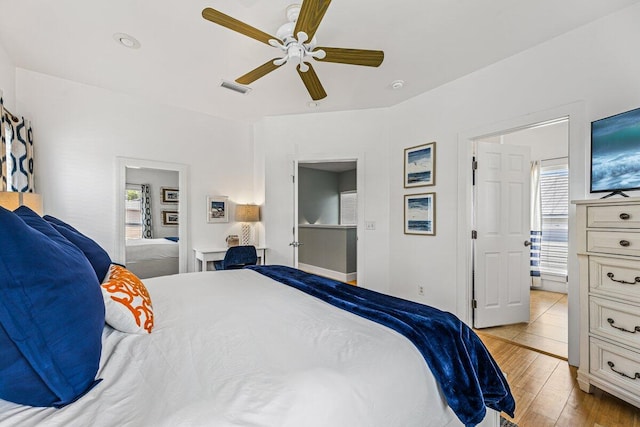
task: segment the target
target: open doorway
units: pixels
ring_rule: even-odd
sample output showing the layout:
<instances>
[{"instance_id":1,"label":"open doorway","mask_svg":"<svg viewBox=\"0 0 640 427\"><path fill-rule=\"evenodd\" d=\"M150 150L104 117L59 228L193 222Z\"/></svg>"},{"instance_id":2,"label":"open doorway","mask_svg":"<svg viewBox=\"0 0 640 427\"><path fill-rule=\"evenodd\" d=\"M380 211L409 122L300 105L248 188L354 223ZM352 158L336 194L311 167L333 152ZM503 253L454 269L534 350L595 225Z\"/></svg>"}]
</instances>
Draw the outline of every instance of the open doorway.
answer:
<instances>
[{"instance_id":1,"label":"open doorway","mask_svg":"<svg viewBox=\"0 0 640 427\"><path fill-rule=\"evenodd\" d=\"M358 214L357 161L323 161L321 162L298 162L297 179L297 267L305 271L357 285L357 236Z\"/></svg>"},{"instance_id":2,"label":"open doorway","mask_svg":"<svg viewBox=\"0 0 640 427\"><path fill-rule=\"evenodd\" d=\"M529 177L531 181L530 192L521 200L530 206L530 237L522 243L529 247L529 259L526 264L528 272L525 285L529 287L528 298L528 321L510 322L500 322L500 314L491 319L495 324L483 323L481 331L543 352L566 358L568 354L568 295L567 276L569 197L569 183L568 154L569 150L568 117L527 126L514 131L508 131L474 140L475 144L487 143L528 147L531 163ZM491 259L492 252L477 255L474 246L474 300L477 293L495 295L498 301L499 290L484 289L492 284L482 283L486 275L478 276L477 272L482 271L484 259ZM518 300L511 289L510 294L502 301L504 306L493 304L498 312L515 305ZM483 200L474 200L474 217L487 208L478 204L487 203L487 198ZM522 261L510 251L505 261L515 265L514 260ZM477 182L475 186L486 185L486 182ZM507 282L516 276L510 273ZM478 190L474 188L474 194L478 195ZM475 246L480 242L474 241Z\"/></svg>"}]
</instances>

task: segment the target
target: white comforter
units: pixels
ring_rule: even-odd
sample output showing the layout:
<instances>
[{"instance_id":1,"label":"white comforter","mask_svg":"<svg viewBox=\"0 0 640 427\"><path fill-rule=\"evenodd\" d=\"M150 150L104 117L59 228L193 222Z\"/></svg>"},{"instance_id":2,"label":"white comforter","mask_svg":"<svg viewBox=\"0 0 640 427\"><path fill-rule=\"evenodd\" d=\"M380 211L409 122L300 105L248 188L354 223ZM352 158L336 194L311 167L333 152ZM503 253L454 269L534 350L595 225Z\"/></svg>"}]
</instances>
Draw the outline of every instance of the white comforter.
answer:
<instances>
[{"instance_id":1,"label":"white comforter","mask_svg":"<svg viewBox=\"0 0 640 427\"><path fill-rule=\"evenodd\" d=\"M252 271L237 270L182 274L145 280L153 301L156 325L152 334L146 336L125 334L106 327L103 336L103 352L99 374L103 381L78 401L62 409L28 407L0 401L0 426L158 426L335 427L378 427L442 426L460 423L443 400L433 377L416 348L405 338L390 329L334 307Z\"/></svg>"},{"instance_id":2,"label":"white comforter","mask_svg":"<svg viewBox=\"0 0 640 427\"><path fill-rule=\"evenodd\" d=\"M126 240L126 263L144 260L157 259L174 258L178 257L179 247L178 243L164 238L157 238L153 239L132 239Z\"/></svg>"}]
</instances>

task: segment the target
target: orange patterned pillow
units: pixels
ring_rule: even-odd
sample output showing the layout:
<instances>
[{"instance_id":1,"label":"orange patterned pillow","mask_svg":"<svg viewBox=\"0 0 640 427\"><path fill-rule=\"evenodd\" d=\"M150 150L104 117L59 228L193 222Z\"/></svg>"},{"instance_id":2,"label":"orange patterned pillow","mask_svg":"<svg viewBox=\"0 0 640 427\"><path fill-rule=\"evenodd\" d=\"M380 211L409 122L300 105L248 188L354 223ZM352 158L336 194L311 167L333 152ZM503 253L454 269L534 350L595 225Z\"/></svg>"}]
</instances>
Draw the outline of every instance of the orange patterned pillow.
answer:
<instances>
[{"instance_id":1,"label":"orange patterned pillow","mask_svg":"<svg viewBox=\"0 0 640 427\"><path fill-rule=\"evenodd\" d=\"M146 288L139 278L123 266L112 264L101 287L106 311L105 316L106 323L118 330L130 333L151 333L154 323L153 310L150 296Z\"/></svg>"}]
</instances>

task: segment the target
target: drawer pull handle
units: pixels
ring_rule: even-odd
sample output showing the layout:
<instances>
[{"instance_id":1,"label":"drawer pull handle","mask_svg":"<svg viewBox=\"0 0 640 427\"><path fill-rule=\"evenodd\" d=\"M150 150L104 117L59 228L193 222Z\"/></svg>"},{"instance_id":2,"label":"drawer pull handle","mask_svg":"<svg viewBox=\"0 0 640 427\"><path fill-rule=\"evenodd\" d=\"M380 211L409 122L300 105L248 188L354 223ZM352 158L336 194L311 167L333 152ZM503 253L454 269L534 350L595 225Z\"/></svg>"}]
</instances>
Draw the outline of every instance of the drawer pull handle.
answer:
<instances>
[{"instance_id":1,"label":"drawer pull handle","mask_svg":"<svg viewBox=\"0 0 640 427\"><path fill-rule=\"evenodd\" d=\"M634 330L632 331L628 330L623 327L621 327L614 325L615 321L611 318L607 318L607 322L611 325L610 326L621 331L634 334L637 332L640 332L640 326L635 326Z\"/></svg>"},{"instance_id":2,"label":"drawer pull handle","mask_svg":"<svg viewBox=\"0 0 640 427\"><path fill-rule=\"evenodd\" d=\"M640 372L636 372L634 376L630 376L620 371L615 370L614 368L615 366L613 362L609 361L607 363L611 370L616 373L622 376L633 380L640 379Z\"/></svg>"},{"instance_id":3,"label":"drawer pull handle","mask_svg":"<svg viewBox=\"0 0 640 427\"><path fill-rule=\"evenodd\" d=\"M621 213L619 216L620 219L623 220L627 220L631 218L631 216L627 213Z\"/></svg>"},{"instance_id":4,"label":"drawer pull handle","mask_svg":"<svg viewBox=\"0 0 640 427\"><path fill-rule=\"evenodd\" d=\"M620 240L619 242L620 246L624 247L628 247L630 246L630 242L627 240Z\"/></svg>"},{"instance_id":5,"label":"drawer pull handle","mask_svg":"<svg viewBox=\"0 0 640 427\"><path fill-rule=\"evenodd\" d=\"M612 281L624 284L628 284L632 285L636 284L640 282L640 277L635 277L634 282L630 282L623 280L614 279L614 273L610 272L608 274L607 272L607 277L611 279Z\"/></svg>"}]
</instances>

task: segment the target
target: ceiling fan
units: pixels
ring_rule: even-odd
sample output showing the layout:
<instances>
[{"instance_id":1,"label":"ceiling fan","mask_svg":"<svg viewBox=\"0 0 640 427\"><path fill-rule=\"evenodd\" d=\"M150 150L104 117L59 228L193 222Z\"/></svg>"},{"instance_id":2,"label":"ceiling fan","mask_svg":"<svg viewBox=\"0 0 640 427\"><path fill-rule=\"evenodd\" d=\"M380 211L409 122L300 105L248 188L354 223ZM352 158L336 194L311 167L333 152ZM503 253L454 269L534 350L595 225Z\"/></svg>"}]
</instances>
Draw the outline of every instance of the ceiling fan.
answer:
<instances>
[{"instance_id":1,"label":"ceiling fan","mask_svg":"<svg viewBox=\"0 0 640 427\"><path fill-rule=\"evenodd\" d=\"M274 58L236 79L237 83L248 85L278 68L285 63L293 63L296 67L297 71L312 99L317 100L324 99L327 95L321 83L310 62L312 58L317 61L321 61L375 67L379 66L384 58L384 52L377 50L352 49L316 46L315 34L332 0L304 0L302 5L292 5L287 8L287 17L289 21L278 29L275 37L214 9L206 7L202 12L203 18L271 46L280 50L282 56Z\"/></svg>"}]
</instances>

